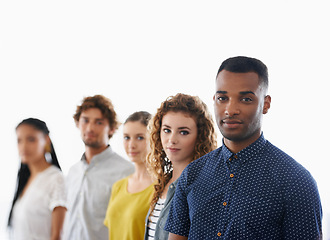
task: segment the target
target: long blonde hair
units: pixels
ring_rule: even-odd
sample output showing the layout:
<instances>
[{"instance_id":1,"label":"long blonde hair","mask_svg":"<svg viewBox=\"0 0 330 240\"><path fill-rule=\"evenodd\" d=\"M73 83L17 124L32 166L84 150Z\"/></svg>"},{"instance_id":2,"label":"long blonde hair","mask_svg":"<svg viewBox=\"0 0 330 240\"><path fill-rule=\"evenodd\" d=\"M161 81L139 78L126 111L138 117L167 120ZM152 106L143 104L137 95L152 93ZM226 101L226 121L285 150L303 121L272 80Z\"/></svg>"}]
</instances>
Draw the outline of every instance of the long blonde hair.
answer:
<instances>
[{"instance_id":1,"label":"long blonde hair","mask_svg":"<svg viewBox=\"0 0 330 240\"><path fill-rule=\"evenodd\" d=\"M150 144L151 150L147 158L147 163L148 169L157 180L157 182L154 187L155 189L150 206L152 212L167 183L168 183L172 176L173 167L171 161L168 160L162 146L160 134L163 116L169 112L181 112L195 119L196 121L198 132L196 144L194 149L193 160L197 159L209 152L217 148L217 141L214 127L214 123L205 103L197 96L192 96L180 93L176 94L178 95L168 97L157 110L157 112L149 123L150 139Z\"/></svg>"}]
</instances>

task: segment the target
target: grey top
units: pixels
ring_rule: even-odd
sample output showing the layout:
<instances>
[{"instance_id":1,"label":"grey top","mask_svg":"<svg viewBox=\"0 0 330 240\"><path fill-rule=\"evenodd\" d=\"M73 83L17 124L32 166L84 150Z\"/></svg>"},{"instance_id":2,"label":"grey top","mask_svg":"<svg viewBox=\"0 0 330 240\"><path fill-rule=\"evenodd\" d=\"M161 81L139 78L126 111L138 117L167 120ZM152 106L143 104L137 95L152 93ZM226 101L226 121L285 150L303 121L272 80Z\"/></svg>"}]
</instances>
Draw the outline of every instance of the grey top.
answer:
<instances>
[{"instance_id":1,"label":"grey top","mask_svg":"<svg viewBox=\"0 0 330 240\"><path fill-rule=\"evenodd\" d=\"M171 203L174 195L178 180L177 178L169 187L164 205L164 207L160 213L159 218L156 225L154 240L167 240L168 238L169 232L164 230L165 225L167 220L170 208ZM149 210L145 221L145 235L144 240L148 240L148 228L150 212L150 208Z\"/></svg>"},{"instance_id":2,"label":"grey top","mask_svg":"<svg viewBox=\"0 0 330 240\"><path fill-rule=\"evenodd\" d=\"M63 240L69 240L75 239L84 240L90 240L94 239L103 240L108 240L108 231L103 223L111 193L113 183L133 173L134 171L134 165L120 156L112 150L109 145L108 148L91 159L90 164L86 163L85 154L82 157L81 161L72 166L69 172L66 180L67 188L67 205L68 207L65 219L63 231Z\"/></svg>"}]
</instances>

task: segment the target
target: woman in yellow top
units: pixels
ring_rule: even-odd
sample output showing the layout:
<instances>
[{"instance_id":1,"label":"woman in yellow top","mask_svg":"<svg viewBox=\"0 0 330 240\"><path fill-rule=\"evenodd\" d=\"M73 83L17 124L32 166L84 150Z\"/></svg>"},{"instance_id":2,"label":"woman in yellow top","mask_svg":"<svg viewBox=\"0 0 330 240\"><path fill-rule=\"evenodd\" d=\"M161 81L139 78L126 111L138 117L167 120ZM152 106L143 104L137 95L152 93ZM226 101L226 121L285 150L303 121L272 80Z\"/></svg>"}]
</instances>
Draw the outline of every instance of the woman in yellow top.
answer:
<instances>
[{"instance_id":1,"label":"woman in yellow top","mask_svg":"<svg viewBox=\"0 0 330 240\"><path fill-rule=\"evenodd\" d=\"M151 196L154 190L151 178L147 171L145 163L148 151L147 138L147 126L151 116L148 112L140 111L142 112L136 112L129 116L125 122L123 127L124 143L125 150L129 158L135 164L135 172L130 176L116 182L113 186L111 195L104 222L109 231L109 240L136 240L143 239L145 228L145 219L149 208Z\"/></svg>"}]
</instances>

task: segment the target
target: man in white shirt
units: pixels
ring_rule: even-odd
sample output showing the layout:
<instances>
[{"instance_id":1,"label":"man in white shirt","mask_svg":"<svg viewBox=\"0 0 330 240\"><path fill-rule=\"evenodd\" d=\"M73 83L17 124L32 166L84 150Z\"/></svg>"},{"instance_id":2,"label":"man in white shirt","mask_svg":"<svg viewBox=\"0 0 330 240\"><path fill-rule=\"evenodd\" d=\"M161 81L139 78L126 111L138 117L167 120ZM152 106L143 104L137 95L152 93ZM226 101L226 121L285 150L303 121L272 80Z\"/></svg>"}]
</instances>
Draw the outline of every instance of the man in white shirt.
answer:
<instances>
[{"instance_id":1,"label":"man in white shirt","mask_svg":"<svg viewBox=\"0 0 330 240\"><path fill-rule=\"evenodd\" d=\"M77 107L74 117L77 126L80 130L82 139L85 145L85 152L82 157L81 161L72 166L66 179L67 183L68 199L67 212L64 225L63 236L65 240L104 240L108 239L108 230L103 224L112 186L114 182L133 173L134 169L133 165L114 152L108 144L109 140L117 129L119 124L111 101L102 95L97 95L84 98L81 105Z\"/></svg>"}]
</instances>

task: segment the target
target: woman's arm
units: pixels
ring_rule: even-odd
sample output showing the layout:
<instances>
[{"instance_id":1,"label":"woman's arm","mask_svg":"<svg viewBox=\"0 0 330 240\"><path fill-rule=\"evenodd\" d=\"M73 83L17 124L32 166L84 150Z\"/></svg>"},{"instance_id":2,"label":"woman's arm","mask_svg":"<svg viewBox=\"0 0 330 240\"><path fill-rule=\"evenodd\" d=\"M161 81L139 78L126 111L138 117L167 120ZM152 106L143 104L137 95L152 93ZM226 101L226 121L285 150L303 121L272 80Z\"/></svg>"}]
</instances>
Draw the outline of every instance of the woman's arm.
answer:
<instances>
[{"instance_id":1,"label":"woman's arm","mask_svg":"<svg viewBox=\"0 0 330 240\"><path fill-rule=\"evenodd\" d=\"M169 233L169 237L168 240L186 240L189 238L187 237L178 235L171 233Z\"/></svg>"},{"instance_id":2,"label":"woman's arm","mask_svg":"<svg viewBox=\"0 0 330 240\"><path fill-rule=\"evenodd\" d=\"M61 235L61 231L62 229L65 216L66 212L66 208L60 206L53 209L52 216L51 235L51 240L59 240Z\"/></svg>"}]
</instances>

